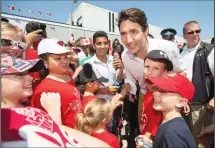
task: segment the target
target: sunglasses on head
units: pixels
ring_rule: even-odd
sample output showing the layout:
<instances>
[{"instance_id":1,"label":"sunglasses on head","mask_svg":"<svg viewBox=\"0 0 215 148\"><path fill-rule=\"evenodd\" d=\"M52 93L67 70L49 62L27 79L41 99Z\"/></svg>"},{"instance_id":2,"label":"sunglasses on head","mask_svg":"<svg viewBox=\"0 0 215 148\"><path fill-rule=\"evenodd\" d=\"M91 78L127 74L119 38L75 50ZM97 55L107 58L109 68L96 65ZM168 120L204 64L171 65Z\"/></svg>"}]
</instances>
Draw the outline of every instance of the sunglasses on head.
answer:
<instances>
[{"instance_id":1,"label":"sunglasses on head","mask_svg":"<svg viewBox=\"0 0 215 148\"><path fill-rule=\"evenodd\" d=\"M13 41L15 40L6 39L2 38L1 41L1 46L9 47L10 48L14 48L12 47L17 46L19 49L24 50L26 49L27 44L23 42Z\"/></svg>"},{"instance_id":2,"label":"sunglasses on head","mask_svg":"<svg viewBox=\"0 0 215 148\"><path fill-rule=\"evenodd\" d=\"M188 35L193 35L195 32L197 34L201 32L201 29L197 30L195 30L193 31L187 32Z\"/></svg>"}]
</instances>

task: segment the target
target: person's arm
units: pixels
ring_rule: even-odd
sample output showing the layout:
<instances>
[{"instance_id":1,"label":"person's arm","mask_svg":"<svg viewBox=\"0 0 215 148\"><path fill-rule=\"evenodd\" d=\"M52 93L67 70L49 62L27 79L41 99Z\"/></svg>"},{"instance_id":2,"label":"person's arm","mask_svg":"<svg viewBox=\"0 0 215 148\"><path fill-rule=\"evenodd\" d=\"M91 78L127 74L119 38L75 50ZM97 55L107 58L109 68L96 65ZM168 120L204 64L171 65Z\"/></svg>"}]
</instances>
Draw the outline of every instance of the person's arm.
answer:
<instances>
[{"instance_id":1,"label":"person's arm","mask_svg":"<svg viewBox=\"0 0 215 148\"><path fill-rule=\"evenodd\" d=\"M136 82L136 80L135 80L130 72L130 71L127 67L125 63L129 61L127 61L122 56L122 59L124 67L125 75L126 73L125 80L125 85L127 82L127 85L125 89L130 91L130 93L135 95L137 91Z\"/></svg>"},{"instance_id":2,"label":"person's arm","mask_svg":"<svg viewBox=\"0 0 215 148\"><path fill-rule=\"evenodd\" d=\"M83 68L83 66L80 66L76 68L75 72L74 72L72 77L73 79L74 80L78 75Z\"/></svg>"},{"instance_id":3,"label":"person's arm","mask_svg":"<svg viewBox=\"0 0 215 148\"><path fill-rule=\"evenodd\" d=\"M114 59L113 62L113 66L116 70L117 74L117 82L121 83L120 82L122 81L123 77L123 65L121 59Z\"/></svg>"},{"instance_id":4,"label":"person's arm","mask_svg":"<svg viewBox=\"0 0 215 148\"><path fill-rule=\"evenodd\" d=\"M76 140L84 147L110 147L108 148L112 147L110 146L104 142L98 139L86 134L82 132L80 132L76 130L63 125L60 125L61 128L67 133L71 135L73 135L71 136L75 138L75 140Z\"/></svg>"},{"instance_id":5,"label":"person's arm","mask_svg":"<svg viewBox=\"0 0 215 148\"><path fill-rule=\"evenodd\" d=\"M40 102L42 106L57 124L60 125L62 124L61 115L61 98L59 93L53 93L49 92L47 93L43 92L40 99Z\"/></svg>"}]
</instances>

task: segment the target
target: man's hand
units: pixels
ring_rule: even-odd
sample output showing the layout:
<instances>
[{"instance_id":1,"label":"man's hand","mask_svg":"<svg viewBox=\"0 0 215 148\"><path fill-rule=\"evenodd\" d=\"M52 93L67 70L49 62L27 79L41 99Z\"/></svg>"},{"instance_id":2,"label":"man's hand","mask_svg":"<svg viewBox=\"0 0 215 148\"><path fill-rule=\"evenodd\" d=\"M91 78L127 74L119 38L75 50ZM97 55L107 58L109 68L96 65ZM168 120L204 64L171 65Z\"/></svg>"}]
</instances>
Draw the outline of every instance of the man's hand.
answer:
<instances>
[{"instance_id":1,"label":"man's hand","mask_svg":"<svg viewBox=\"0 0 215 148\"><path fill-rule=\"evenodd\" d=\"M121 60L119 59L114 59L113 63L113 67L116 69L124 68L123 67L123 65Z\"/></svg>"},{"instance_id":2,"label":"man's hand","mask_svg":"<svg viewBox=\"0 0 215 148\"><path fill-rule=\"evenodd\" d=\"M111 89L108 87L103 87L105 88L101 88L96 92L99 94L104 94L115 95L119 88L114 88L112 89L111 87Z\"/></svg>"},{"instance_id":3,"label":"man's hand","mask_svg":"<svg viewBox=\"0 0 215 148\"><path fill-rule=\"evenodd\" d=\"M209 102L207 107L208 109L209 110L213 112L214 110L214 98L212 98Z\"/></svg>"},{"instance_id":4,"label":"man's hand","mask_svg":"<svg viewBox=\"0 0 215 148\"><path fill-rule=\"evenodd\" d=\"M184 109L183 112L185 115L186 117L190 112L190 108L188 104L187 104L182 108Z\"/></svg>"},{"instance_id":5,"label":"man's hand","mask_svg":"<svg viewBox=\"0 0 215 148\"><path fill-rule=\"evenodd\" d=\"M120 107L123 103L122 99L121 101L122 95L120 94L116 94L111 100L111 105L114 111L119 105Z\"/></svg>"},{"instance_id":6,"label":"man's hand","mask_svg":"<svg viewBox=\"0 0 215 148\"><path fill-rule=\"evenodd\" d=\"M34 42L38 42L43 39L43 36L40 34L38 34L44 30L38 29L40 30L37 30L27 34L25 37L25 40L27 44L33 44Z\"/></svg>"},{"instance_id":7,"label":"man's hand","mask_svg":"<svg viewBox=\"0 0 215 148\"><path fill-rule=\"evenodd\" d=\"M209 126L208 126L202 130L198 136L196 137L200 138L204 136L205 135L212 135L214 132L214 124L213 124Z\"/></svg>"}]
</instances>

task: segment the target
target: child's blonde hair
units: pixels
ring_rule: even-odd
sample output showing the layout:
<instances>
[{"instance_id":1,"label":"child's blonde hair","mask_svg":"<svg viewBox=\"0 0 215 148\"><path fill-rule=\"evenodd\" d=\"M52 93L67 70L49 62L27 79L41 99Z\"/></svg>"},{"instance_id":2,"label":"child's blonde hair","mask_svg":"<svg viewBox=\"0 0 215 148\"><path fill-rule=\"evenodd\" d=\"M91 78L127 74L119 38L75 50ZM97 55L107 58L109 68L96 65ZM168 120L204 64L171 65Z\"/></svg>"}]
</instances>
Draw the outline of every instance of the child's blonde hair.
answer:
<instances>
[{"instance_id":1,"label":"child's blonde hair","mask_svg":"<svg viewBox=\"0 0 215 148\"><path fill-rule=\"evenodd\" d=\"M21 35L21 32L18 27L15 26L9 23L5 22L1 22L1 34L2 34L7 31L12 31L16 33L20 33Z\"/></svg>"},{"instance_id":2,"label":"child's blonde hair","mask_svg":"<svg viewBox=\"0 0 215 148\"><path fill-rule=\"evenodd\" d=\"M95 99L87 103L87 104L84 109L84 112L76 115L76 121L75 128L80 131L84 132L88 134L91 134L93 128L94 128L100 125L100 124L104 124L104 121L106 121L106 123L110 123L109 122L112 117L112 110L110 101L102 98L97 98L99 99Z\"/></svg>"},{"instance_id":3,"label":"child's blonde hair","mask_svg":"<svg viewBox=\"0 0 215 148\"><path fill-rule=\"evenodd\" d=\"M22 42L25 42L25 36L24 35L18 27L11 24L7 22L1 22L1 35L2 35L6 32L12 32L18 34L20 34L22 38ZM24 58L24 53L25 55L24 51L19 57L20 58Z\"/></svg>"}]
</instances>

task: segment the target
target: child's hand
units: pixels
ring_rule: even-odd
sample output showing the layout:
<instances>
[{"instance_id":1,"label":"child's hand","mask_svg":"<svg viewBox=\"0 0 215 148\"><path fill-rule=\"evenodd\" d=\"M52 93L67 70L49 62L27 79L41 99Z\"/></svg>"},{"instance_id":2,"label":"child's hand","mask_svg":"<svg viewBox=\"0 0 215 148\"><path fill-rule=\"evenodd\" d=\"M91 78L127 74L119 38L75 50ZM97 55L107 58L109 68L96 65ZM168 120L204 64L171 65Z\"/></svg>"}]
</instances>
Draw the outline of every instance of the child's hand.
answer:
<instances>
[{"instance_id":1,"label":"child's hand","mask_svg":"<svg viewBox=\"0 0 215 148\"><path fill-rule=\"evenodd\" d=\"M145 135L140 135L138 136L139 140L147 142L151 144L153 144L153 141Z\"/></svg>"},{"instance_id":2,"label":"child's hand","mask_svg":"<svg viewBox=\"0 0 215 148\"><path fill-rule=\"evenodd\" d=\"M60 94L58 93L53 93L49 92L47 93L43 92L41 95L40 101L42 106L47 112L50 111L60 110L61 104L60 98Z\"/></svg>"},{"instance_id":3,"label":"child's hand","mask_svg":"<svg viewBox=\"0 0 215 148\"><path fill-rule=\"evenodd\" d=\"M47 93L43 92L41 96L40 100L42 107L46 110L50 117L52 117L53 120L59 125L63 124L62 123L61 116L61 101L60 94L58 93L53 93L49 92Z\"/></svg>"}]
</instances>

